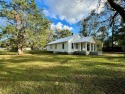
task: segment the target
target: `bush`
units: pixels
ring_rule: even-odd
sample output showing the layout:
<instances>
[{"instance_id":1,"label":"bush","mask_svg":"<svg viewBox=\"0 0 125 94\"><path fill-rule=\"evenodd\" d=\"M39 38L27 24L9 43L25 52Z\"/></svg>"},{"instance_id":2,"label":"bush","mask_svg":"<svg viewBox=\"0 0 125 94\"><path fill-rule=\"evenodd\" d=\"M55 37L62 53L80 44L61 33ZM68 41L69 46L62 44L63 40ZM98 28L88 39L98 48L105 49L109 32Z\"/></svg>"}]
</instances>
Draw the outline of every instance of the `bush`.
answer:
<instances>
[{"instance_id":1,"label":"bush","mask_svg":"<svg viewBox=\"0 0 125 94\"><path fill-rule=\"evenodd\" d=\"M97 51L92 52L91 50L90 55L99 55L99 52Z\"/></svg>"},{"instance_id":2,"label":"bush","mask_svg":"<svg viewBox=\"0 0 125 94\"><path fill-rule=\"evenodd\" d=\"M77 55L87 55L86 51L75 51L74 54Z\"/></svg>"},{"instance_id":3,"label":"bush","mask_svg":"<svg viewBox=\"0 0 125 94\"><path fill-rule=\"evenodd\" d=\"M55 51L52 53L56 54L67 55L68 55L68 52L59 52Z\"/></svg>"},{"instance_id":4,"label":"bush","mask_svg":"<svg viewBox=\"0 0 125 94\"><path fill-rule=\"evenodd\" d=\"M102 51L103 50L105 52L123 52L123 48L121 47L112 47L114 48L110 47L103 47Z\"/></svg>"}]
</instances>

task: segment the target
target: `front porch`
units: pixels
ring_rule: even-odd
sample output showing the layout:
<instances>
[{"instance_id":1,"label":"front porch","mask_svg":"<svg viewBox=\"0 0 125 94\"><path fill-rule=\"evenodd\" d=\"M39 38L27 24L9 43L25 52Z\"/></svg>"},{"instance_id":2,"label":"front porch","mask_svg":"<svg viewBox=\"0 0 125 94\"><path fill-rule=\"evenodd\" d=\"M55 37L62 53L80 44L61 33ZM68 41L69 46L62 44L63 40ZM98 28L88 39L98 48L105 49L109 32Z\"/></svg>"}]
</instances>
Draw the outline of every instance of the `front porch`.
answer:
<instances>
[{"instance_id":1,"label":"front porch","mask_svg":"<svg viewBox=\"0 0 125 94\"><path fill-rule=\"evenodd\" d=\"M87 55L91 52L97 52L97 44L96 43L86 42L83 42L79 43L72 43L73 48L72 46L74 52L79 51L85 51Z\"/></svg>"}]
</instances>

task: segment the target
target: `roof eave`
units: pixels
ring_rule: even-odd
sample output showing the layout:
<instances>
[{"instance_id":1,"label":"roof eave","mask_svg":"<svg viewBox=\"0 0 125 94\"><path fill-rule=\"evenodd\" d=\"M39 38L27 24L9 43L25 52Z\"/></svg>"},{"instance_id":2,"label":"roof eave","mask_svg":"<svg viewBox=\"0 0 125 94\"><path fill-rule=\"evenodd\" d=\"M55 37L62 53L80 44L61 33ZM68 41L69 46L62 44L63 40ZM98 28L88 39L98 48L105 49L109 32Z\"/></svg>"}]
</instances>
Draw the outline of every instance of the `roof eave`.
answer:
<instances>
[{"instance_id":1,"label":"roof eave","mask_svg":"<svg viewBox=\"0 0 125 94\"><path fill-rule=\"evenodd\" d=\"M48 43L48 45L56 44L68 42L66 41L62 41L64 42L52 43Z\"/></svg>"}]
</instances>

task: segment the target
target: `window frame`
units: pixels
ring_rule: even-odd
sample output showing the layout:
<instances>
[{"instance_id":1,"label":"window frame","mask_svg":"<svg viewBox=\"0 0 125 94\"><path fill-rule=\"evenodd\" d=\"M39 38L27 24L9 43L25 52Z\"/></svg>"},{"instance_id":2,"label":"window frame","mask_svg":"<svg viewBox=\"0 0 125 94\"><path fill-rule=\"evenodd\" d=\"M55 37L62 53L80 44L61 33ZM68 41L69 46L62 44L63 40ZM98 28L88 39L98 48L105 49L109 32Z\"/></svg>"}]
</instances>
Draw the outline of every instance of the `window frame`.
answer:
<instances>
[{"instance_id":1,"label":"window frame","mask_svg":"<svg viewBox=\"0 0 125 94\"><path fill-rule=\"evenodd\" d=\"M72 42L71 47L73 50L74 48L74 44Z\"/></svg>"},{"instance_id":2,"label":"window frame","mask_svg":"<svg viewBox=\"0 0 125 94\"><path fill-rule=\"evenodd\" d=\"M52 45L50 45L50 49L52 49Z\"/></svg>"},{"instance_id":3,"label":"window frame","mask_svg":"<svg viewBox=\"0 0 125 94\"><path fill-rule=\"evenodd\" d=\"M62 49L65 49L65 45L66 44L62 43Z\"/></svg>"},{"instance_id":4,"label":"window frame","mask_svg":"<svg viewBox=\"0 0 125 94\"><path fill-rule=\"evenodd\" d=\"M78 49L78 43L76 43L76 49Z\"/></svg>"},{"instance_id":5,"label":"window frame","mask_svg":"<svg viewBox=\"0 0 125 94\"><path fill-rule=\"evenodd\" d=\"M57 49L57 44L55 44L55 49Z\"/></svg>"}]
</instances>

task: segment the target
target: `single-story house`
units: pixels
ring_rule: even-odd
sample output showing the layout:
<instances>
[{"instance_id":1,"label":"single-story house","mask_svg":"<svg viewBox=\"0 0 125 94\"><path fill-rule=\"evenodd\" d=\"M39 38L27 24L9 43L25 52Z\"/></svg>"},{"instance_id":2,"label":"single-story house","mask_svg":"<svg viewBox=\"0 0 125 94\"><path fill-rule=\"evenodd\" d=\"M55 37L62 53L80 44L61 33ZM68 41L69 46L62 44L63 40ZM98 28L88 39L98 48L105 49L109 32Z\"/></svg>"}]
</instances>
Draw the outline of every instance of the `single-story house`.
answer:
<instances>
[{"instance_id":1,"label":"single-story house","mask_svg":"<svg viewBox=\"0 0 125 94\"><path fill-rule=\"evenodd\" d=\"M85 52L86 54L87 55L93 52L98 52L98 48L102 47L101 45L103 44L97 44L97 41L93 36L85 37L80 34L77 35L75 35L59 39L55 41L53 41L49 43L48 43L47 47L47 51L52 51L53 53L64 52L68 52L66 53L71 54L75 52L82 51L80 52Z\"/></svg>"}]
</instances>

